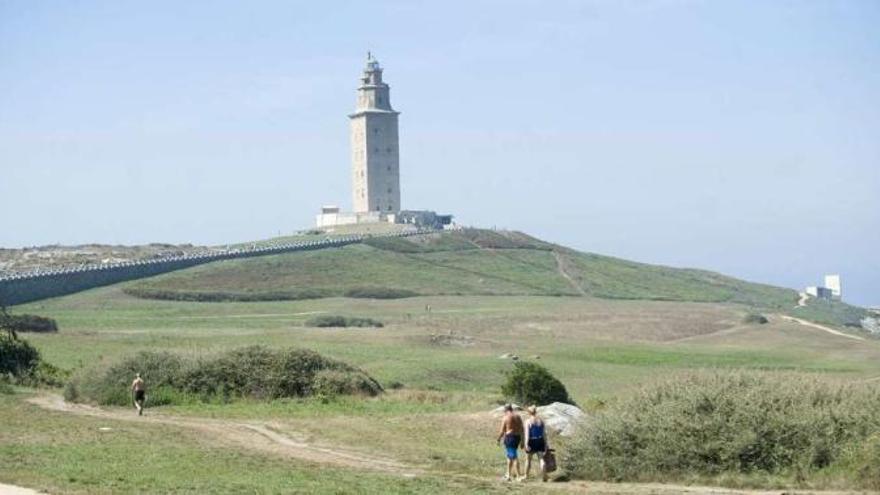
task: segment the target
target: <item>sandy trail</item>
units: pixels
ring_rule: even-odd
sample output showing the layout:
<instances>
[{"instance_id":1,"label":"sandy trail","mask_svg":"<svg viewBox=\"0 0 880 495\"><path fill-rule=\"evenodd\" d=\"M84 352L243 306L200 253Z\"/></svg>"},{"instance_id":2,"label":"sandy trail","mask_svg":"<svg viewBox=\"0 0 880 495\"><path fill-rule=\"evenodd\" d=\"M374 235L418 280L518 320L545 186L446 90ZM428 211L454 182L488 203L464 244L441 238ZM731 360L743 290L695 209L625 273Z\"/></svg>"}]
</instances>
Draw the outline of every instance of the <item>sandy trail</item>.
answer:
<instances>
[{"instance_id":1,"label":"sandy trail","mask_svg":"<svg viewBox=\"0 0 880 495\"><path fill-rule=\"evenodd\" d=\"M376 471L408 478L431 473L422 467L410 466L389 458L376 457L373 453L367 455L335 447L306 442L301 435L292 436L280 433L271 423L234 421L211 418L184 417L168 415L154 411L145 416L138 416L129 410L104 409L87 405L66 403L60 395L41 395L30 398L28 402L48 410L120 421L169 425L195 430L206 434L215 440L234 448L243 448L310 462L348 468ZM850 495L858 492L841 492L786 490L749 490L653 483L617 483L574 481L563 483L544 483L530 481L525 484L532 491L583 493L599 495L664 495L687 494L716 495L778 495L783 494ZM43 495L36 491L11 485L0 484L0 495ZM455 473L432 472L433 474L485 482L499 479ZM521 483L510 483L512 489Z\"/></svg>"},{"instance_id":2,"label":"sandy trail","mask_svg":"<svg viewBox=\"0 0 880 495\"><path fill-rule=\"evenodd\" d=\"M40 492L36 491L32 489L20 487L18 486L0 483L0 495L44 495Z\"/></svg>"},{"instance_id":3,"label":"sandy trail","mask_svg":"<svg viewBox=\"0 0 880 495\"><path fill-rule=\"evenodd\" d=\"M574 289L582 296L588 296L587 292L572 278L565 268L565 261L559 252L554 250L553 253L556 262L557 268L558 273L568 282L570 286Z\"/></svg>"},{"instance_id":4,"label":"sandy trail","mask_svg":"<svg viewBox=\"0 0 880 495\"><path fill-rule=\"evenodd\" d=\"M785 315L779 315L782 319L798 323L802 325L822 330L828 333L839 336L856 340L864 341L865 339L862 337L845 333L826 326L814 323L801 319Z\"/></svg>"},{"instance_id":5,"label":"sandy trail","mask_svg":"<svg viewBox=\"0 0 880 495\"><path fill-rule=\"evenodd\" d=\"M394 460L377 456L373 453L366 455L353 451L305 442L303 435L297 438L280 433L271 423L234 421L209 418L193 418L167 415L151 409L146 416L138 416L129 410L104 409L86 405L65 402L62 397L55 395L42 395L28 399L29 402L45 409L81 415L121 421L178 426L208 434L211 438L232 446L274 454L320 464L384 472L406 477L412 477L424 472L421 468L404 465Z\"/></svg>"}]
</instances>

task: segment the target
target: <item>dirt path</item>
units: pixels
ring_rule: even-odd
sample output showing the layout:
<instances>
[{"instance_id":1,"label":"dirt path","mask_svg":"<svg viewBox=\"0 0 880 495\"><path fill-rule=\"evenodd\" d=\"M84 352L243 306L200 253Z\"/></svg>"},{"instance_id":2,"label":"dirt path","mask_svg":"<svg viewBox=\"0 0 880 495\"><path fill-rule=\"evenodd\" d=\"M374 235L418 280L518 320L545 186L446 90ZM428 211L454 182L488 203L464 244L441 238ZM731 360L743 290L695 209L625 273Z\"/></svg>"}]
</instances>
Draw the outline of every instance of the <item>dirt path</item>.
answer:
<instances>
[{"instance_id":1,"label":"dirt path","mask_svg":"<svg viewBox=\"0 0 880 495\"><path fill-rule=\"evenodd\" d=\"M570 286L578 292L582 296L588 296L587 292L575 281L565 269L565 261L559 252L554 250L553 253L557 266L557 270L560 275L567 280Z\"/></svg>"},{"instance_id":2,"label":"dirt path","mask_svg":"<svg viewBox=\"0 0 880 495\"><path fill-rule=\"evenodd\" d=\"M281 433L271 423L234 421L209 418L191 418L167 415L160 412L150 411L147 415L140 417L129 410L104 409L85 405L65 402L62 397L55 395L42 395L28 399L29 402L45 409L81 415L120 421L172 425L194 430L207 434L212 438L233 446L289 457L320 464L384 472L406 477L413 477L424 472L421 468L405 465L391 459L379 457L372 453L368 455L335 447L305 442L303 435L296 438Z\"/></svg>"},{"instance_id":3,"label":"dirt path","mask_svg":"<svg viewBox=\"0 0 880 495\"><path fill-rule=\"evenodd\" d=\"M13 485L6 484L0 483L0 495L42 495L42 493L34 490Z\"/></svg>"},{"instance_id":4,"label":"dirt path","mask_svg":"<svg viewBox=\"0 0 880 495\"><path fill-rule=\"evenodd\" d=\"M828 333L839 336L856 340L864 341L864 338L856 335L851 335L829 327L814 323L801 319L785 315L779 315L782 319L798 323L802 325L822 330Z\"/></svg>"},{"instance_id":5,"label":"dirt path","mask_svg":"<svg viewBox=\"0 0 880 495\"><path fill-rule=\"evenodd\" d=\"M246 422L205 418L173 416L154 411L141 418L128 409L104 409L87 405L67 403L59 395L42 395L30 398L28 402L48 410L112 420L177 426L202 432L213 439L234 448L242 448L320 464L374 471L409 478L431 473L421 467L409 466L392 459L376 457L374 453L367 455L331 446L308 443L299 435L292 436L280 433L272 424L263 422ZM788 490L749 490L653 483L618 483L575 481L563 483L542 483L531 481L524 484L532 491L574 493L584 493L598 495L665 495L688 494L715 495L778 495L782 494L849 495L857 492L827 492ZM0 484L0 495L43 495L36 491L11 485ZM463 474L436 472L432 474L484 482L496 479ZM511 488L520 486L520 483L511 483Z\"/></svg>"}]
</instances>

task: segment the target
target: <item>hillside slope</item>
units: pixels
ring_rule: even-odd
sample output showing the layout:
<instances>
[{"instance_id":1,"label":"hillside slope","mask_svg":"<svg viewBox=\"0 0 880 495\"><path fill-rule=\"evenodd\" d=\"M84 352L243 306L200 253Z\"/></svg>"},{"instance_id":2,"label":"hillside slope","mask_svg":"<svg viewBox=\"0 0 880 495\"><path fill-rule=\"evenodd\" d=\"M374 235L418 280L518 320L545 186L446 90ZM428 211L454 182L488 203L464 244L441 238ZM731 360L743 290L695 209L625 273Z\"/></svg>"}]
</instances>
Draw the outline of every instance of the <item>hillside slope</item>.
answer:
<instances>
[{"instance_id":1,"label":"hillside slope","mask_svg":"<svg viewBox=\"0 0 880 495\"><path fill-rule=\"evenodd\" d=\"M570 296L586 295L603 298L684 301L729 302L779 309L794 307L798 294L793 290L746 282L708 271L662 267L580 252L541 241L521 233L467 229L408 238L372 239L364 244L335 249L222 262L181 271L129 284L125 290L132 295L167 299L208 300L263 300L352 295L547 295Z\"/></svg>"}]
</instances>

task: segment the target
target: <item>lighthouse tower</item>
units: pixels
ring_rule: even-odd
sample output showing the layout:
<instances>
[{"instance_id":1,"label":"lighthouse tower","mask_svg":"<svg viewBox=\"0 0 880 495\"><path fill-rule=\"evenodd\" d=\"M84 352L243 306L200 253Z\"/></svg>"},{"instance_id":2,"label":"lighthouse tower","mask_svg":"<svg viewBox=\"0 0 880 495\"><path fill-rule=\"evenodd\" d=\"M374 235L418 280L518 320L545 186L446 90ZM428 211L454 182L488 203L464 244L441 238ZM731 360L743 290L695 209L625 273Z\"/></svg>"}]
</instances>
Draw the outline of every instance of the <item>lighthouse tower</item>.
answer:
<instances>
[{"instance_id":1,"label":"lighthouse tower","mask_svg":"<svg viewBox=\"0 0 880 495\"><path fill-rule=\"evenodd\" d=\"M352 192L354 213L378 212L382 215L394 214L400 211L400 196L398 118L399 113L391 108L390 95L390 87L382 79L382 69L378 61L368 53L366 66L357 93L356 111L350 115L350 134L352 157Z\"/></svg>"}]
</instances>

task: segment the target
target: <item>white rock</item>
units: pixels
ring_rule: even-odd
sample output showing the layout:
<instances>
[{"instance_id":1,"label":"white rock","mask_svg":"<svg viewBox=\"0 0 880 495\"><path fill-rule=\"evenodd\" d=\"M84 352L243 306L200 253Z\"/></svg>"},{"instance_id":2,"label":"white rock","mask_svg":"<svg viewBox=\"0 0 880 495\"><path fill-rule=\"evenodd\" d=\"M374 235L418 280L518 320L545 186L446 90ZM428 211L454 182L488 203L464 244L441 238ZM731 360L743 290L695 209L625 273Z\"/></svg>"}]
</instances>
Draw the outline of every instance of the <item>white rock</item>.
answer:
<instances>
[{"instance_id":1,"label":"white rock","mask_svg":"<svg viewBox=\"0 0 880 495\"><path fill-rule=\"evenodd\" d=\"M586 414L576 406L559 402L555 402L546 406L539 406L537 412L540 417L544 420L546 425L549 430L561 436L567 437L573 435L577 428L578 424L586 420ZM492 416L499 417L504 415L504 405L492 410ZM515 411L521 412L525 411L522 407L516 404L512 404Z\"/></svg>"},{"instance_id":2,"label":"white rock","mask_svg":"<svg viewBox=\"0 0 880 495\"><path fill-rule=\"evenodd\" d=\"M555 402L549 405L538 407L538 415L544 420L547 427L551 430L562 436L570 436L576 431L578 424L585 420L585 414L581 409L576 406L559 402Z\"/></svg>"}]
</instances>

